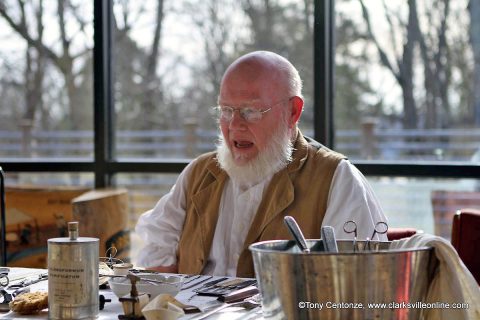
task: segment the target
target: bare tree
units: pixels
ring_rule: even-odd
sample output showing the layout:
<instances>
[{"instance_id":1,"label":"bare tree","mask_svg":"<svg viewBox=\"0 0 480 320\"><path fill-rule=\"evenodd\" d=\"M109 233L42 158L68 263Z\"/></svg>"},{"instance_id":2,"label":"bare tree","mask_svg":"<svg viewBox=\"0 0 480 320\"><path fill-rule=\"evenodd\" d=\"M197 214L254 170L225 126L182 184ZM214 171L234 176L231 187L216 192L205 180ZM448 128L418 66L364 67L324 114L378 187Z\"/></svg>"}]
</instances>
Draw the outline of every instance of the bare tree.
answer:
<instances>
[{"instance_id":1,"label":"bare tree","mask_svg":"<svg viewBox=\"0 0 480 320\"><path fill-rule=\"evenodd\" d=\"M43 35L44 30L43 13L43 3L41 0L35 9L34 3L30 3L36 19L35 27L29 27L25 11L25 1L17 1L17 6L12 8L4 4L0 6L0 14L12 29L26 41L27 45L27 55L33 56L33 49L39 59L37 65L37 71L33 73L29 73L31 77L36 78L35 89L42 91L41 83L38 82L42 77L44 62L47 58L59 70L64 77L68 100L69 114L70 119L68 127L74 130L79 129L84 122L80 118L79 113L82 108L79 104L83 99L83 97L78 97L76 78L80 72L74 70L74 62L83 57L92 50L87 47L75 53L72 52L71 46L73 39L77 34L76 32L70 35L66 32L66 10L76 11L69 1L61 0L57 0L57 21L60 32L60 43L61 51L59 54L52 46L48 46L44 40ZM28 113L28 117L32 118L35 113L42 106L37 104L27 107ZM79 26L79 31L83 34L85 23L81 17L75 14L71 15L76 18ZM37 94L33 94L28 100L32 101L34 99L39 102ZM21 12L20 19L15 19L14 11ZM32 61L27 61L27 69L32 67ZM37 36L31 29L37 30Z\"/></svg>"},{"instance_id":2,"label":"bare tree","mask_svg":"<svg viewBox=\"0 0 480 320\"><path fill-rule=\"evenodd\" d=\"M413 92L414 87L413 82L413 73L414 51L415 45L419 35L418 34L419 27L417 26L418 20L416 17L416 0L408 0L409 11L408 18L408 22L406 25L406 34L403 46L403 51L395 53L397 56L391 62L385 50L380 44L372 30L369 11L365 5L363 0L359 0L362 8L362 14L366 23L368 39L369 37L377 49L380 59L381 64L389 70L394 76L402 90L404 111L405 115L403 119L403 124L404 128L417 128L418 116L416 103Z\"/></svg>"},{"instance_id":3,"label":"bare tree","mask_svg":"<svg viewBox=\"0 0 480 320\"><path fill-rule=\"evenodd\" d=\"M473 81L472 90L474 97L473 101L474 121L475 126L480 126L480 18L480 0L470 0L468 8L470 15L470 40L474 58L474 76Z\"/></svg>"},{"instance_id":4,"label":"bare tree","mask_svg":"<svg viewBox=\"0 0 480 320\"><path fill-rule=\"evenodd\" d=\"M443 128L450 127L451 118L450 103L448 97L448 93L450 82L450 70L452 66L449 64L448 53L448 48L446 36L447 30L447 22L450 10L450 0L441 0L436 2L432 7L439 8L438 12L431 8L427 11L427 17L430 23L427 25L433 30L428 30L424 33L420 28L419 17L415 7L411 7L411 10L415 10L413 27L417 28L418 40L421 56L423 62L424 76L425 99L426 115L426 128ZM435 25L433 16L439 17L440 21Z\"/></svg>"},{"instance_id":5,"label":"bare tree","mask_svg":"<svg viewBox=\"0 0 480 320\"><path fill-rule=\"evenodd\" d=\"M363 100L365 96L374 96L379 94L374 92L370 86L370 83L361 78L362 70L369 60L369 56L365 54L365 50L356 50L351 44L365 37L364 33L357 25L353 19L352 15L346 12L339 11L336 15L335 50L335 103L334 107L335 117L335 126L336 130L347 130L360 127L363 117L373 117L382 115L381 110L382 98L378 97L378 102L374 105Z\"/></svg>"},{"instance_id":6,"label":"bare tree","mask_svg":"<svg viewBox=\"0 0 480 320\"><path fill-rule=\"evenodd\" d=\"M24 72L25 104L25 109L24 114L19 124L22 130L23 137L22 142L22 155L29 156L31 151L30 147L32 140L31 132L33 128L35 117L37 112L42 110L43 106L43 98L42 94L45 69L45 56L42 50L37 50L28 43L25 53L26 65ZM43 17L43 1L39 1L38 7L35 9L37 36L36 40L42 43L44 28L42 19ZM19 1L21 24L28 29L27 19L25 11L25 4Z\"/></svg>"},{"instance_id":7,"label":"bare tree","mask_svg":"<svg viewBox=\"0 0 480 320\"><path fill-rule=\"evenodd\" d=\"M273 29L274 24L275 8L274 9L275 3L270 0L255 1L249 0L243 0L242 3L244 10L251 22L251 30L253 33L253 47L259 49L270 50L275 51L276 47Z\"/></svg>"},{"instance_id":8,"label":"bare tree","mask_svg":"<svg viewBox=\"0 0 480 320\"><path fill-rule=\"evenodd\" d=\"M168 126L168 121L160 111L165 108L165 100L163 92L162 77L159 73L159 66L161 59L161 53L162 33L165 10L164 0L157 0L156 6L151 24L151 41L146 46L140 47L136 39L132 38L131 32L135 27L138 20L144 18L149 18L145 3L138 3L134 1L124 0L115 4L119 10L114 19L114 41L116 96L116 108L119 112L117 117L118 127L123 128L148 130L161 126Z\"/></svg>"},{"instance_id":9,"label":"bare tree","mask_svg":"<svg viewBox=\"0 0 480 320\"><path fill-rule=\"evenodd\" d=\"M313 12L314 10L313 5L314 7L313 1L308 0L304 0L303 4L304 8L304 13L303 18L304 16L305 32L305 38L310 39L314 38L313 37Z\"/></svg>"},{"instance_id":10,"label":"bare tree","mask_svg":"<svg viewBox=\"0 0 480 320\"><path fill-rule=\"evenodd\" d=\"M200 40L201 46L199 57L202 62L187 66L193 72L192 77L194 80L190 88L186 90L186 99L190 105L189 110L184 110L189 117L195 117L199 126L206 128L212 128L216 127L215 119L210 113L206 112L199 113L199 109L203 111L217 104L218 92L223 74L228 66L239 54L243 47L236 31L239 27L235 26L231 18L241 13L240 9L235 2L231 1L205 0L207 1L186 1L182 8L184 14L188 14L191 18L195 33Z\"/></svg>"},{"instance_id":11,"label":"bare tree","mask_svg":"<svg viewBox=\"0 0 480 320\"><path fill-rule=\"evenodd\" d=\"M287 58L295 65L304 81L303 93L305 98L306 106L303 113L301 127L305 124L307 129L311 129L311 124L313 121L313 94L314 90L313 83L313 1L297 1L286 2L275 0L263 0L259 1L249 0L242 0L241 3L244 13L250 22L249 31L251 35L251 41L245 45L246 51L255 50L268 50L273 51Z\"/></svg>"},{"instance_id":12,"label":"bare tree","mask_svg":"<svg viewBox=\"0 0 480 320\"><path fill-rule=\"evenodd\" d=\"M426 128L445 128L450 127L456 122L455 115L461 115L468 107L464 105L459 105L453 110L450 92L454 88L461 91L458 95L463 102L470 100L458 86L452 83L452 73L456 71L461 73L461 78L465 80L470 78L471 72L459 56L465 56L466 44L461 36L452 37L449 26L451 22L452 9L450 0L438 0L426 2L423 8L414 0L408 0L408 19L405 23L398 17L399 25L398 31L406 33L403 40L403 51L399 52L395 47L396 39L393 35L395 31L390 32L390 44L392 44L394 55L394 59L389 59L386 48L381 46L372 30L369 13L364 0L359 0L367 27L368 38L377 50L379 54L381 64L391 72L402 90L404 111L403 124L404 128L415 128L424 126ZM423 72L423 83L421 95L414 95L414 77L419 74L413 73L420 67ZM388 26L391 30L395 29L388 9L384 2L384 9ZM478 19L471 17L471 28L478 27ZM471 32L472 48L475 36L480 44L477 32ZM470 11L474 8L473 1L478 4L479 0L470 0ZM419 118L420 113L425 117Z\"/></svg>"},{"instance_id":13,"label":"bare tree","mask_svg":"<svg viewBox=\"0 0 480 320\"><path fill-rule=\"evenodd\" d=\"M159 78L157 76L157 69L160 53L161 34L164 15L164 0L158 0L156 11L154 29L154 34L151 47L147 55L145 75L142 82L144 90L143 95L143 111L145 116L144 121L144 129L151 129L156 124L149 121L152 115L156 113L156 105L163 102L163 97L162 90Z\"/></svg>"}]
</instances>

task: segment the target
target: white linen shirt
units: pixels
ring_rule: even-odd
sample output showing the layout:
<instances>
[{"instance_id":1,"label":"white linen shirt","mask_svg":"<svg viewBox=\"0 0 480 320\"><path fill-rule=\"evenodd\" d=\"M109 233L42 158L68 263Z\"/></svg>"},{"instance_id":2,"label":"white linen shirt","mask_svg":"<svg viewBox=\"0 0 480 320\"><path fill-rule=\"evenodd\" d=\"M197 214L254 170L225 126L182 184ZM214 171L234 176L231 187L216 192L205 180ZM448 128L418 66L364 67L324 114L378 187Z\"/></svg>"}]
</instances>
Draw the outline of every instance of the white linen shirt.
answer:
<instances>
[{"instance_id":1,"label":"white linen shirt","mask_svg":"<svg viewBox=\"0 0 480 320\"><path fill-rule=\"evenodd\" d=\"M229 179L225 184L219 208L219 216L209 257L202 274L235 276L237 264L244 242L254 216L262 199L263 192L274 174L251 186L241 186ZM176 253L186 213L186 191L190 172L196 160L193 160L178 177L177 181L168 194L162 197L153 209L141 215L134 231L143 239L145 245L138 255L137 262L140 266L149 267L176 265ZM343 229L344 223L349 220L353 220L357 223L358 239L364 239L372 235L375 223L382 221L387 222L380 205L367 181L360 171L347 160L341 160L334 174L327 202L327 209L321 226L332 226L338 239L352 239L354 235L345 233ZM374 238L386 241L386 235L379 235Z\"/></svg>"}]
</instances>

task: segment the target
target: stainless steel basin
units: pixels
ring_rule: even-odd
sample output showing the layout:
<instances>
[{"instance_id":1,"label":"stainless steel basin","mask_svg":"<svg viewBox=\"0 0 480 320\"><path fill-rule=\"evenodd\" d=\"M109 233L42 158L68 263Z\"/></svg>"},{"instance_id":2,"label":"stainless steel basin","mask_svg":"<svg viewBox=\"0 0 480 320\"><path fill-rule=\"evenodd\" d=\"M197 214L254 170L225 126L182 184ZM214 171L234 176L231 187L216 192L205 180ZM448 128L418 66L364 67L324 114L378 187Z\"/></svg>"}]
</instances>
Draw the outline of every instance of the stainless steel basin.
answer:
<instances>
[{"instance_id":1,"label":"stainless steel basin","mask_svg":"<svg viewBox=\"0 0 480 320\"><path fill-rule=\"evenodd\" d=\"M373 241L368 244L364 241L358 241L354 250L352 241L346 240L337 241L339 253L328 253L315 251L321 247L322 242L318 240L307 240L312 252L308 254L300 252L294 241L276 240L256 243L250 246L253 257L256 276L262 296L263 316L267 319L400 319L421 319L422 313L419 303L424 302L428 287L438 262L431 248L421 248L414 250L389 250L390 243ZM365 245L370 246L370 250L364 250Z\"/></svg>"}]
</instances>

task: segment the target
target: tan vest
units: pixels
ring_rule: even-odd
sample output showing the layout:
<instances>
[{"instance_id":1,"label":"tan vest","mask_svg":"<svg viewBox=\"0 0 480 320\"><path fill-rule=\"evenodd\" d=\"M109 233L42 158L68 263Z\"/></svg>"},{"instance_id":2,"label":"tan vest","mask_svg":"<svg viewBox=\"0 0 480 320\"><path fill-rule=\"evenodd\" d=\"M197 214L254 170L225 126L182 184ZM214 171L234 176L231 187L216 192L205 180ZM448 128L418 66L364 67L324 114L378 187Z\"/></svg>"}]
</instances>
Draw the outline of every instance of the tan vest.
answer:
<instances>
[{"instance_id":1,"label":"tan vest","mask_svg":"<svg viewBox=\"0 0 480 320\"><path fill-rule=\"evenodd\" d=\"M346 157L314 142L310 143L298 132L294 147L293 161L284 169L275 174L264 192L263 197L247 235L242 252L239 258L237 268L237 277L254 277L254 272L252 256L248 249L250 244L260 241L292 238L283 221L284 216L289 215L293 216L298 223L306 238L320 238L321 225L326 209L328 196L333 175L340 160ZM225 183L228 175L218 166L214 152L201 155L191 173L187 189L187 200L186 217L177 253L179 272L187 274L199 274L203 269L209 256L219 213L219 207Z\"/></svg>"}]
</instances>

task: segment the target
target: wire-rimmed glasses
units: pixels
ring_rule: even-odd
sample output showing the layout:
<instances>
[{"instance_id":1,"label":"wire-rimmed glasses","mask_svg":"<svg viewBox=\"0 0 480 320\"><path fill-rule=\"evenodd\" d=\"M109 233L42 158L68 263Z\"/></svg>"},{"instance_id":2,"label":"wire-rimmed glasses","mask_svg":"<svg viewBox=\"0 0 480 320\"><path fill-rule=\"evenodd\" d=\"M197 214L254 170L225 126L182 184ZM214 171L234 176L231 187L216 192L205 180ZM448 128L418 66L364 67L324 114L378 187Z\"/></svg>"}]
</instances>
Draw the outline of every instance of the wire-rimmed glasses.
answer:
<instances>
[{"instance_id":1,"label":"wire-rimmed glasses","mask_svg":"<svg viewBox=\"0 0 480 320\"><path fill-rule=\"evenodd\" d=\"M255 109L250 107L240 108L235 108L227 106L219 106L218 108L220 116L220 119L228 122L232 120L234 115L235 111L239 111L240 115L245 121L250 122L256 122L262 119L264 113L268 112L272 109L271 107L267 109Z\"/></svg>"},{"instance_id":2,"label":"wire-rimmed glasses","mask_svg":"<svg viewBox=\"0 0 480 320\"><path fill-rule=\"evenodd\" d=\"M279 104L286 102L286 99L284 99L268 107L261 109L259 109L247 106L248 107L236 107L226 106L220 105L216 108L219 114L220 119L228 122L232 120L234 116L235 111L239 111L240 116L246 121L252 123L261 120L264 114L272 110L272 108Z\"/></svg>"}]
</instances>

